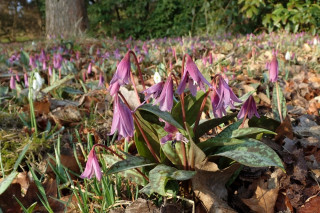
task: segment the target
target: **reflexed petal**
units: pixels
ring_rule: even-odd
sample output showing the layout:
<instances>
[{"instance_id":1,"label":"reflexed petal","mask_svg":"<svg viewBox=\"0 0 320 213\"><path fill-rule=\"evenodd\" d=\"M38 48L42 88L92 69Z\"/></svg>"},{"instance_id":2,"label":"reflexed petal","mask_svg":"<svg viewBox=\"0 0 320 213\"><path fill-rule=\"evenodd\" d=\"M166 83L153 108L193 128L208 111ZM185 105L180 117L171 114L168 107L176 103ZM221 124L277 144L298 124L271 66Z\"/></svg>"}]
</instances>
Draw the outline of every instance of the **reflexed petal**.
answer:
<instances>
[{"instance_id":1,"label":"reflexed petal","mask_svg":"<svg viewBox=\"0 0 320 213\"><path fill-rule=\"evenodd\" d=\"M162 137L160 141L162 145L164 144L168 141L172 141L173 139L173 135L172 134L168 134L167 136Z\"/></svg>"}]
</instances>

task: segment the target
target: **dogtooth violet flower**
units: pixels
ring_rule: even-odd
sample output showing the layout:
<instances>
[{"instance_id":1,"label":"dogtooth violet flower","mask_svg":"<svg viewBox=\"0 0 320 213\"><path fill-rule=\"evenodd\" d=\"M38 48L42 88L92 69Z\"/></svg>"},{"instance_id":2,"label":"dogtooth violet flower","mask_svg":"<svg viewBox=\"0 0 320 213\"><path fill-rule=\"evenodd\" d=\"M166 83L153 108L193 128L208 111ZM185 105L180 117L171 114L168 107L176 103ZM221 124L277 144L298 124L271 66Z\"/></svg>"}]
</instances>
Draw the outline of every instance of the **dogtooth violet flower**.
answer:
<instances>
[{"instance_id":1,"label":"dogtooth violet flower","mask_svg":"<svg viewBox=\"0 0 320 213\"><path fill-rule=\"evenodd\" d=\"M10 79L10 89L15 90L16 88L16 82L14 76L12 75Z\"/></svg>"},{"instance_id":2,"label":"dogtooth violet flower","mask_svg":"<svg viewBox=\"0 0 320 213\"><path fill-rule=\"evenodd\" d=\"M177 93L180 94L184 92L186 85L188 82L190 93L194 96L196 96L197 90L197 85L199 85L200 89L204 91L205 91L204 83L211 87L210 83L208 82L200 72L196 65L193 61L191 57L187 54L186 57L186 66L180 83L177 90Z\"/></svg>"},{"instance_id":3,"label":"dogtooth violet flower","mask_svg":"<svg viewBox=\"0 0 320 213\"><path fill-rule=\"evenodd\" d=\"M238 112L237 118L240 119L245 118L247 116L250 120L254 115L259 118L261 118L260 117L257 111L256 104L254 99L251 94L249 97L242 106L239 113Z\"/></svg>"},{"instance_id":4,"label":"dogtooth violet flower","mask_svg":"<svg viewBox=\"0 0 320 213\"><path fill-rule=\"evenodd\" d=\"M276 82L278 78L278 71L279 73L278 66L278 62L275 51L273 51L273 54L272 59L269 65L269 80L272 82Z\"/></svg>"},{"instance_id":5,"label":"dogtooth violet flower","mask_svg":"<svg viewBox=\"0 0 320 213\"><path fill-rule=\"evenodd\" d=\"M80 177L84 179L85 178L91 179L93 177L94 173L95 175L99 182L100 181L102 177L102 174L100 166L95 152L95 146L93 146L88 156L88 158L84 172L82 173Z\"/></svg>"},{"instance_id":6,"label":"dogtooth violet flower","mask_svg":"<svg viewBox=\"0 0 320 213\"><path fill-rule=\"evenodd\" d=\"M185 143L188 143L188 139L183 136L178 130L176 127L167 122L162 119L158 119L162 122L165 122L165 125L164 130L169 134L160 139L160 141L162 145L166 143L168 141L181 141Z\"/></svg>"},{"instance_id":7,"label":"dogtooth violet flower","mask_svg":"<svg viewBox=\"0 0 320 213\"><path fill-rule=\"evenodd\" d=\"M121 101L118 95L116 95L114 101L114 112L111 129L110 135L114 134L117 130L118 132L118 139L122 139L120 138L122 137L126 138L133 137L134 131L134 126L133 119L131 114L131 110Z\"/></svg>"},{"instance_id":8,"label":"dogtooth violet flower","mask_svg":"<svg viewBox=\"0 0 320 213\"><path fill-rule=\"evenodd\" d=\"M232 108L234 108L233 103L236 102L241 103L241 100L239 100L228 85L224 79L220 74L219 76L219 80L217 88L216 86L216 91L219 96L219 101L216 107L219 109L222 107L225 109L229 106Z\"/></svg>"},{"instance_id":9,"label":"dogtooth violet flower","mask_svg":"<svg viewBox=\"0 0 320 213\"><path fill-rule=\"evenodd\" d=\"M173 106L173 82L172 77L170 74L166 81L161 92L160 96L155 100L154 104L158 104L159 102L159 107L161 111L171 111L171 110Z\"/></svg>"},{"instance_id":10,"label":"dogtooth violet flower","mask_svg":"<svg viewBox=\"0 0 320 213\"><path fill-rule=\"evenodd\" d=\"M28 88L29 87L28 76L26 72L24 74L24 79L25 87Z\"/></svg>"},{"instance_id":11,"label":"dogtooth violet flower","mask_svg":"<svg viewBox=\"0 0 320 213\"><path fill-rule=\"evenodd\" d=\"M102 74L102 72L100 72L99 77L99 81L98 85L99 87L103 87L104 83L104 78Z\"/></svg>"},{"instance_id":12,"label":"dogtooth violet flower","mask_svg":"<svg viewBox=\"0 0 320 213\"><path fill-rule=\"evenodd\" d=\"M157 83L154 85L145 90L144 91L144 92L146 96L145 95L145 100L148 100L150 98L157 99L160 95L162 91L164 86L164 82L163 81L159 81L161 82Z\"/></svg>"},{"instance_id":13,"label":"dogtooth violet flower","mask_svg":"<svg viewBox=\"0 0 320 213\"><path fill-rule=\"evenodd\" d=\"M112 95L112 96L117 93L120 87L121 86L129 83L130 74L131 70L130 57L130 52L128 51L124 57L120 62L117 67L117 69L111 81L110 82L110 88L109 86L110 95Z\"/></svg>"},{"instance_id":14,"label":"dogtooth violet flower","mask_svg":"<svg viewBox=\"0 0 320 213\"><path fill-rule=\"evenodd\" d=\"M227 114L227 113L224 107L219 107L218 109L218 105L220 101L220 98L218 94L217 93L215 88L214 87L210 95L210 96L212 107L213 113L215 118L220 118L225 115Z\"/></svg>"}]
</instances>

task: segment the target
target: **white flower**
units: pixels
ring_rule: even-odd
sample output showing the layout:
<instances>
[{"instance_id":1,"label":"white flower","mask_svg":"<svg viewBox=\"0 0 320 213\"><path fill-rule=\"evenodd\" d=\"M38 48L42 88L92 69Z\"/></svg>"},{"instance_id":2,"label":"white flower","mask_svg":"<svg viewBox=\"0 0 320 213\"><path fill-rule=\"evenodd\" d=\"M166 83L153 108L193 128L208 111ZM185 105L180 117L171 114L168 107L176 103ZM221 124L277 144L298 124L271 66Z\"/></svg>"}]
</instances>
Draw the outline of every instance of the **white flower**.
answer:
<instances>
[{"instance_id":1,"label":"white flower","mask_svg":"<svg viewBox=\"0 0 320 213\"><path fill-rule=\"evenodd\" d=\"M44 82L44 81L41 77L38 72L35 72L34 75L35 79L33 79L33 89L38 92L38 90L39 92L41 88Z\"/></svg>"},{"instance_id":2,"label":"white flower","mask_svg":"<svg viewBox=\"0 0 320 213\"><path fill-rule=\"evenodd\" d=\"M285 60L289 61L291 59L291 55L289 51L287 51L285 55Z\"/></svg>"},{"instance_id":3,"label":"white flower","mask_svg":"<svg viewBox=\"0 0 320 213\"><path fill-rule=\"evenodd\" d=\"M154 80L155 84L160 83L161 82L161 78L160 74L156 71L154 75Z\"/></svg>"},{"instance_id":4,"label":"white flower","mask_svg":"<svg viewBox=\"0 0 320 213\"><path fill-rule=\"evenodd\" d=\"M315 45L319 44L318 43L318 42L317 38L314 38L313 43Z\"/></svg>"}]
</instances>

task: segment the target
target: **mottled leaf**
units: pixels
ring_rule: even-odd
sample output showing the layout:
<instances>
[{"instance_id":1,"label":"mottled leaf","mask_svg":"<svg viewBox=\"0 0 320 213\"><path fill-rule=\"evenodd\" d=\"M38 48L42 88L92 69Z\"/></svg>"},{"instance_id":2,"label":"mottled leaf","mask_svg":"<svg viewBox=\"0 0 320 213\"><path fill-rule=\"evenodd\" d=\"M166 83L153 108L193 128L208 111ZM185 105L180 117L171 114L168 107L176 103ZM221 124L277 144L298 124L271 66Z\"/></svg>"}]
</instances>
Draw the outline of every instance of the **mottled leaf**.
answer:
<instances>
[{"instance_id":1,"label":"mottled leaf","mask_svg":"<svg viewBox=\"0 0 320 213\"><path fill-rule=\"evenodd\" d=\"M244 139L240 139L244 142L242 143L229 146L224 146L218 149L213 156L223 156L234 160L244 165L254 167L263 167L274 166L279 167L284 170L284 168L281 160L274 150L269 147L263 143L254 139L250 138L246 138Z\"/></svg>"},{"instance_id":2,"label":"mottled leaf","mask_svg":"<svg viewBox=\"0 0 320 213\"><path fill-rule=\"evenodd\" d=\"M239 138L247 136L254 135L262 133L267 134L276 134L276 133L269 130L268 130L261 128L253 127L249 127L251 128L243 128L237 129L233 131L232 132L231 138Z\"/></svg>"}]
</instances>

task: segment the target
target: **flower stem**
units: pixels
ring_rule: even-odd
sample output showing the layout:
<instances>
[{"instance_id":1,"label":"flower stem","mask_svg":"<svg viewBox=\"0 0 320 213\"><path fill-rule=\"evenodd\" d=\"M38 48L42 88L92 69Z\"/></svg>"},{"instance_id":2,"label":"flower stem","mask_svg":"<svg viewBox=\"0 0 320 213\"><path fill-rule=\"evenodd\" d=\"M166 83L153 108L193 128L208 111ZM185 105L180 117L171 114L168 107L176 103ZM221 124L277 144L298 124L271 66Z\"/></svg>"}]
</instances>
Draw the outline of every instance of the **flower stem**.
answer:
<instances>
[{"instance_id":1,"label":"flower stem","mask_svg":"<svg viewBox=\"0 0 320 213\"><path fill-rule=\"evenodd\" d=\"M183 124L185 129L187 129L186 122L185 104L184 99L184 92L182 92L180 96L181 104L182 114ZM183 166L185 170L188 170L188 164L186 156L186 148L184 142L181 142L181 149L183 157ZM183 75L184 70L184 66L186 54L183 57L182 61L181 76L181 80Z\"/></svg>"},{"instance_id":2,"label":"flower stem","mask_svg":"<svg viewBox=\"0 0 320 213\"><path fill-rule=\"evenodd\" d=\"M136 117L134 113L132 113L133 118L139 129L143 138L145 141L151 153L155 159L158 164L160 161L158 157L155 153L155 152L152 147L150 143L141 126L137 117ZM120 91L118 91L118 93L121 97L124 102L128 107L131 111L131 109L128 103Z\"/></svg>"},{"instance_id":3,"label":"flower stem","mask_svg":"<svg viewBox=\"0 0 320 213\"><path fill-rule=\"evenodd\" d=\"M113 154L115 155L122 160L125 160L123 157L107 146L102 144L95 144L93 147L93 148L97 146L100 147L104 148L109 151ZM141 169L135 168L135 170L145 178L145 180L149 182L149 178L143 173L139 170Z\"/></svg>"},{"instance_id":4,"label":"flower stem","mask_svg":"<svg viewBox=\"0 0 320 213\"><path fill-rule=\"evenodd\" d=\"M275 84L276 88L277 100L278 110L281 123L283 123L282 111L281 110L280 98L279 91L278 92L279 86L277 81Z\"/></svg>"},{"instance_id":5,"label":"flower stem","mask_svg":"<svg viewBox=\"0 0 320 213\"><path fill-rule=\"evenodd\" d=\"M138 100L139 105L141 105L140 97L139 96L136 86L132 72L130 72L130 77L133 85L137 100Z\"/></svg>"},{"instance_id":6,"label":"flower stem","mask_svg":"<svg viewBox=\"0 0 320 213\"><path fill-rule=\"evenodd\" d=\"M207 102L207 98L209 94L210 90L210 88L206 93L201 105L199 112L197 116L193 130L194 133L194 135L199 124L200 119L206 103Z\"/></svg>"}]
</instances>

